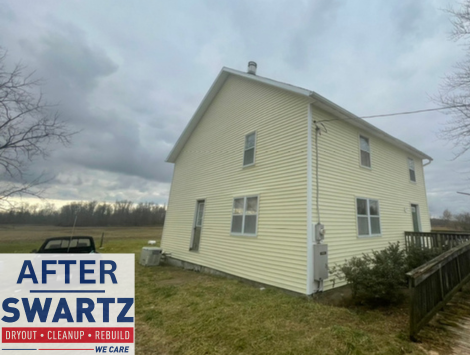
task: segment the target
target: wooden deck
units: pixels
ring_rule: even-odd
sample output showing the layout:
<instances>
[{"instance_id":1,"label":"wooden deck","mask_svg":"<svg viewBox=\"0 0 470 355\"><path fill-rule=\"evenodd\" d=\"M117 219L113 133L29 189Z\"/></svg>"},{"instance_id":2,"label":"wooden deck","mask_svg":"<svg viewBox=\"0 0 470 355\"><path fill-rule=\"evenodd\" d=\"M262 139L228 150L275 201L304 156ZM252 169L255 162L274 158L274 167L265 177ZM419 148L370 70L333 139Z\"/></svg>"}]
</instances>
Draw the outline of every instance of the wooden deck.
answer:
<instances>
[{"instance_id":1,"label":"wooden deck","mask_svg":"<svg viewBox=\"0 0 470 355\"><path fill-rule=\"evenodd\" d=\"M438 312L429 324L429 326L444 329L448 335L448 340L451 345L451 353L448 349L444 350L436 348L434 352L429 352L434 354L457 355L465 355L470 354L470 286L468 285L464 287L463 292L458 292L446 306L442 310Z\"/></svg>"}]
</instances>

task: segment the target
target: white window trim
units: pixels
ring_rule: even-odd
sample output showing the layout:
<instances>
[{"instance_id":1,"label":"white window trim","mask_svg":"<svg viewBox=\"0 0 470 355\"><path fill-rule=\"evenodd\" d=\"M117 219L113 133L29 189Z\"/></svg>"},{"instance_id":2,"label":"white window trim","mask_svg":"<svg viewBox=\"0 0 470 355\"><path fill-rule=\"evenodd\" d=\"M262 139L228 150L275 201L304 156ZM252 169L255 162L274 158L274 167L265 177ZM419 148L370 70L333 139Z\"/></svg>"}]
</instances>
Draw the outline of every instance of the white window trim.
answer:
<instances>
[{"instance_id":1,"label":"white window trim","mask_svg":"<svg viewBox=\"0 0 470 355\"><path fill-rule=\"evenodd\" d=\"M257 137L257 131L252 131L254 132L247 133L244 137L244 144L243 155L242 160L243 168L248 167L255 165L256 161L256 155ZM253 157L253 163L247 164L245 166L244 162L244 158L245 152L247 149L245 149L247 135L248 136L252 134L256 135L255 136L254 150Z\"/></svg>"},{"instance_id":2,"label":"white window trim","mask_svg":"<svg viewBox=\"0 0 470 355\"><path fill-rule=\"evenodd\" d=\"M259 214L260 200L259 195L247 195L245 196L234 197L232 200L231 210L231 214L230 235L235 236L257 237L258 226L259 218ZM256 222L256 229L254 234L247 233L243 233L244 228L245 224L245 215L246 204L247 198L251 198L252 197L257 197L257 210L256 217L257 215ZM244 200L243 216L242 225L242 233L240 233L232 232L233 216L233 208L234 200L237 199L241 199L243 198Z\"/></svg>"},{"instance_id":3,"label":"white window trim","mask_svg":"<svg viewBox=\"0 0 470 355\"><path fill-rule=\"evenodd\" d=\"M193 247L194 237L195 227L197 222L198 206L200 202L204 202L204 208L201 226L201 237L202 235L204 223L204 216L206 211L206 207L207 199L203 198L201 199L197 199L195 205L195 209L194 218L192 226L190 242L189 250L190 252L199 253L201 239L199 242L199 249L194 251Z\"/></svg>"},{"instance_id":4,"label":"white window trim","mask_svg":"<svg viewBox=\"0 0 470 355\"><path fill-rule=\"evenodd\" d=\"M355 200L355 204L354 206L356 213L356 230L358 238L364 238L381 237L383 232L382 228L381 219L381 212L379 199L363 197L356 196L354 202ZM371 222L369 204L369 200L377 201L378 205L378 215L373 217L378 217L379 219L379 225L381 233L377 234L371 234L372 230L371 227ZM368 221L369 233L368 235L359 235L358 217L367 217ZM366 215L359 215L357 209L357 200L359 199L366 200L367 202L367 210L368 214Z\"/></svg>"},{"instance_id":5,"label":"white window trim","mask_svg":"<svg viewBox=\"0 0 470 355\"><path fill-rule=\"evenodd\" d=\"M422 232L422 228L420 212L420 205L418 203L410 202L410 210L412 213L412 205L415 205L417 208L417 213L418 223L419 231ZM413 217L411 212L411 217L412 227L413 225Z\"/></svg>"},{"instance_id":6,"label":"white window trim","mask_svg":"<svg viewBox=\"0 0 470 355\"><path fill-rule=\"evenodd\" d=\"M416 165L415 160L413 158L409 157L407 159L407 168L409 180L411 183L416 184L417 182ZM415 177L415 181L411 180L410 171L411 169L409 167L409 160L412 160L413 162L414 169L413 169Z\"/></svg>"},{"instance_id":7,"label":"white window trim","mask_svg":"<svg viewBox=\"0 0 470 355\"><path fill-rule=\"evenodd\" d=\"M371 141L369 137L365 135L361 134L358 135L359 147L359 164L361 168L372 170L372 156ZM368 166L362 165L362 161L361 152L362 151L361 146L361 137L368 139L369 145L370 166Z\"/></svg>"}]
</instances>

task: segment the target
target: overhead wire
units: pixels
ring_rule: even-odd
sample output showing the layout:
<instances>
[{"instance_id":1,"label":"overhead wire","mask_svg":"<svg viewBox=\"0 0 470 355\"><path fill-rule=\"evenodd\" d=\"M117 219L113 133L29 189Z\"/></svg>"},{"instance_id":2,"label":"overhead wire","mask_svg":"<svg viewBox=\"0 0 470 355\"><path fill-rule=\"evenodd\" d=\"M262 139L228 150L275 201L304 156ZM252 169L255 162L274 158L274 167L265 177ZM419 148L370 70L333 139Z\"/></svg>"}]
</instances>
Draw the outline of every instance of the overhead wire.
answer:
<instances>
[{"instance_id":1,"label":"overhead wire","mask_svg":"<svg viewBox=\"0 0 470 355\"><path fill-rule=\"evenodd\" d=\"M423 109L411 111L407 111L392 113L383 114L366 116L360 116L359 118L363 119L374 118L387 117L403 115L418 114L416 113L430 112L435 111L446 110L454 108L466 107L470 107L470 105L454 105L450 106L447 106L439 108ZM331 119L316 121L319 122L327 122L331 121L342 120L342 118L334 118L336 119ZM353 117L347 117L347 119L353 119Z\"/></svg>"}]
</instances>

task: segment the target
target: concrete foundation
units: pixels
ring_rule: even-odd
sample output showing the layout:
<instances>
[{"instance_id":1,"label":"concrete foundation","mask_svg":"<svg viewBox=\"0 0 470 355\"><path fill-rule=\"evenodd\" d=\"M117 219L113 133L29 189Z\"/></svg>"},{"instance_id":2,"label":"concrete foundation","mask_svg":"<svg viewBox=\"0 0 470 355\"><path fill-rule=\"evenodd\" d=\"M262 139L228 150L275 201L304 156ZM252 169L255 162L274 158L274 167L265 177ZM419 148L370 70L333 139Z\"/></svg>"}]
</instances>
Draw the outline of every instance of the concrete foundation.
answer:
<instances>
[{"instance_id":1,"label":"concrete foundation","mask_svg":"<svg viewBox=\"0 0 470 355\"><path fill-rule=\"evenodd\" d=\"M260 288L264 288L277 289L282 291L287 294L299 297L309 297L307 295L288 290L265 284L234 275L227 273L208 267L196 264L171 257L172 256L165 255L163 262L164 265L168 265L182 268L188 270L204 273L216 276L221 277L237 280L255 287Z\"/></svg>"}]
</instances>

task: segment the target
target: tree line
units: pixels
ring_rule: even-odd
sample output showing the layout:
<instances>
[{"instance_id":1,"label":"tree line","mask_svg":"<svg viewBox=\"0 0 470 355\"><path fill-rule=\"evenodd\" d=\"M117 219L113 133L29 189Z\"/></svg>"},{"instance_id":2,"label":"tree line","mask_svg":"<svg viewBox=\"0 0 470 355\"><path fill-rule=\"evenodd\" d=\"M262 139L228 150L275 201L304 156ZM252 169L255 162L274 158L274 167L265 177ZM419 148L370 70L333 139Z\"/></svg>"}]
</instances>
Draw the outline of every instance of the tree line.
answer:
<instances>
[{"instance_id":1,"label":"tree line","mask_svg":"<svg viewBox=\"0 0 470 355\"><path fill-rule=\"evenodd\" d=\"M166 212L166 206L158 205L150 202L136 203L126 200L110 203L93 201L85 202L72 202L63 206L58 209L53 203L47 203L43 205L35 205L24 203L10 210L0 211L0 224L26 224L45 225L72 226L76 220L76 226L136 226L163 225Z\"/></svg>"},{"instance_id":2,"label":"tree line","mask_svg":"<svg viewBox=\"0 0 470 355\"><path fill-rule=\"evenodd\" d=\"M457 214L452 214L447 208L443 213L443 215L439 218L435 218L431 219L431 223L432 227L444 227L450 230L461 231L470 231L470 212L464 212Z\"/></svg>"}]
</instances>

